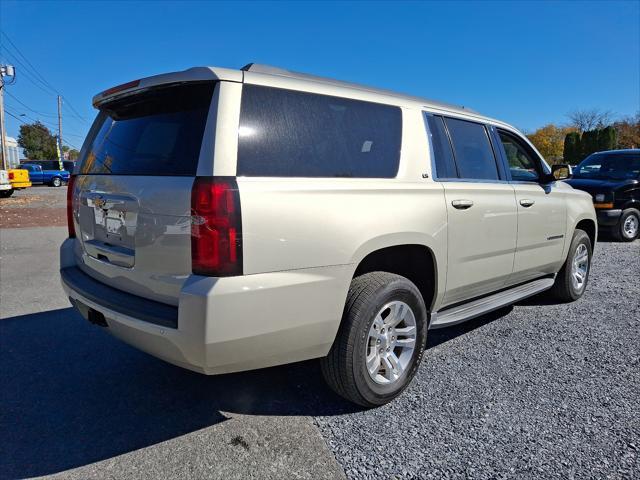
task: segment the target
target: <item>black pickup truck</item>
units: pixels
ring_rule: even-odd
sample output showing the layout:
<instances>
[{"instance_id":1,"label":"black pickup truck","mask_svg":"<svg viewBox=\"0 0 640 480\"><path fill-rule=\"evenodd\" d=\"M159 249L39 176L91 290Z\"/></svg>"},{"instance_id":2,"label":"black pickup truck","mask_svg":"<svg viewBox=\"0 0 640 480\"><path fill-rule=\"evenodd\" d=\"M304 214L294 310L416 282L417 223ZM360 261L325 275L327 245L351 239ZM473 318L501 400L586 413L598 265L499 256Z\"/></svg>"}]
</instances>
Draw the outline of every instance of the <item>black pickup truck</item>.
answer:
<instances>
[{"instance_id":1,"label":"black pickup truck","mask_svg":"<svg viewBox=\"0 0 640 480\"><path fill-rule=\"evenodd\" d=\"M575 188L586 191L592 195L600 229L609 229L618 240L631 242L638 237L640 230L640 149L606 151L594 153L586 158L575 168L571 179L566 182Z\"/></svg>"}]
</instances>

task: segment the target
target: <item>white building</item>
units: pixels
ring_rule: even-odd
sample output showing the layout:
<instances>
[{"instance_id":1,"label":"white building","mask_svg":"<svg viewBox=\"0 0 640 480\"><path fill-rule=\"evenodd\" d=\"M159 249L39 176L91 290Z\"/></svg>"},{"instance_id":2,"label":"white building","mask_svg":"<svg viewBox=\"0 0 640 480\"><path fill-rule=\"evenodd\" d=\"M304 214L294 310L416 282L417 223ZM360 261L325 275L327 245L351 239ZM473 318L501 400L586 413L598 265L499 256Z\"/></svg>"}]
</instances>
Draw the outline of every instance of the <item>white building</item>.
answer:
<instances>
[{"instance_id":1,"label":"white building","mask_svg":"<svg viewBox=\"0 0 640 480\"><path fill-rule=\"evenodd\" d=\"M16 139L12 137L6 136L6 142L7 164L7 168L17 168L20 163L20 147L19 147Z\"/></svg>"}]
</instances>

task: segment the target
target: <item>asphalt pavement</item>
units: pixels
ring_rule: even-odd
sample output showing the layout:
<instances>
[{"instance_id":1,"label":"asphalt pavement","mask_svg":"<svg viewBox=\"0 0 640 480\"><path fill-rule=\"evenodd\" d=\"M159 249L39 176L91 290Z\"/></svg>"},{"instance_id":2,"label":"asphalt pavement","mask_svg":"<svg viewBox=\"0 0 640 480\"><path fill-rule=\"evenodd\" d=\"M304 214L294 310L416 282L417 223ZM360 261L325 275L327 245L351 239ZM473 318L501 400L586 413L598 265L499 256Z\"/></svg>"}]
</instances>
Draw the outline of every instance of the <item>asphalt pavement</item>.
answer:
<instances>
[{"instance_id":1,"label":"asphalt pavement","mask_svg":"<svg viewBox=\"0 0 640 480\"><path fill-rule=\"evenodd\" d=\"M50 477L57 478L310 478L620 478L640 478L640 256L640 241L630 244L599 242L587 294L577 303L557 305L540 296L456 327L429 332L429 349L413 385L392 404L367 412L344 401L325 388L316 361L231 375L207 377L166 364L113 339L105 330L89 324L71 309L62 292L57 275L57 247L66 235L66 227L0 229L0 478Z\"/></svg>"}]
</instances>

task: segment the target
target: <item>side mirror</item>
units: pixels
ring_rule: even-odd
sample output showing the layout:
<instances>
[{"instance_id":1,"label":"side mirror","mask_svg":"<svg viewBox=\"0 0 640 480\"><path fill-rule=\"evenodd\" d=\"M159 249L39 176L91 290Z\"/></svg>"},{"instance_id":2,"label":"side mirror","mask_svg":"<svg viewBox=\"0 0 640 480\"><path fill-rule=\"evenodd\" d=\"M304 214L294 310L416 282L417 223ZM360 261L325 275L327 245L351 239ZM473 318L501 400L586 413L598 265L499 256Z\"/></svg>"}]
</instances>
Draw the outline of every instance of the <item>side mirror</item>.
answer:
<instances>
[{"instance_id":1,"label":"side mirror","mask_svg":"<svg viewBox=\"0 0 640 480\"><path fill-rule=\"evenodd\" d=\"M571 177L571 169L569 165L565 164L557 164L552 166L551 176L556 180L563 180L567 179Z\"/></svg>"}]
</instances>

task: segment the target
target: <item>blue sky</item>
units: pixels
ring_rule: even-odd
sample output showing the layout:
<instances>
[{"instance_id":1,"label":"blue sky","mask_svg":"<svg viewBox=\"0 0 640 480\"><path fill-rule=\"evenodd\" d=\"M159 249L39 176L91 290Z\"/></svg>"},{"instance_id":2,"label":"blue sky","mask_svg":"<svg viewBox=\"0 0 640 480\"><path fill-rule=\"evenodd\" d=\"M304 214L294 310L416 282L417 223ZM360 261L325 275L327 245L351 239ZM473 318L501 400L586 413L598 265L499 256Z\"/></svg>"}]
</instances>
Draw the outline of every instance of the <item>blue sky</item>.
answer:
<instances>
[{"instance_id":1,"label":"blue sky","mask_svg":"<svg viewBox=\"0 0 640 480\"><path fill-rule=\"evenodd\" d=\"M151 2L36 2L1 0L0 5L0 27L44 78L69 101L64 110L63 133L69 143L79 147L95 112L90 105L92 96L105 88L141 77L203 64L238 68L249 62L268 63L285 68L367 84L467 106L530 131L549 122L563 123L567 112L580 108L599 108L627 116L640 110L640 1L603 2L377 2L277 3ZM0 38L0 58L17 66L17 83L7 87L6 106L11 113L55 124L56 96L37 87L15 58L25 63L5 37ZM7 114L8 134L16 137L19 123Z\"/></svg>"}]
</instances>

